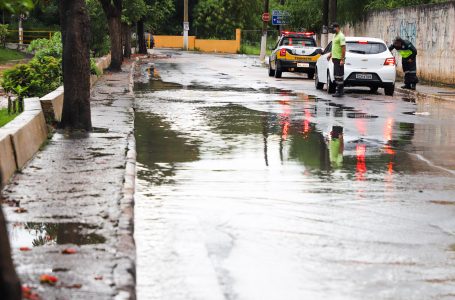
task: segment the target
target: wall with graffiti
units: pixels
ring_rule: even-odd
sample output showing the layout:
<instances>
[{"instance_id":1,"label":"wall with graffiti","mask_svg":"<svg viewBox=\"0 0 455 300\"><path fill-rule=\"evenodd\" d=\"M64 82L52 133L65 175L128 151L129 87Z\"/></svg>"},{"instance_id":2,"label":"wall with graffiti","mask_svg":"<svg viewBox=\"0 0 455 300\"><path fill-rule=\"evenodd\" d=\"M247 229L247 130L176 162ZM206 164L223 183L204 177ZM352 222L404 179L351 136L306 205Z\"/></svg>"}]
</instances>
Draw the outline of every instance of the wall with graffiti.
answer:
<instances>
[{"instance_id":1,"label":"wall with graffiti","mask_svg":"<svg viewBox=\"0 0 455 300\"><path fill-rule=\"evenodd\" d=\"M455 0L444 4L429 5L425 5L393 10L385 10L373 12L365 16L364 20L350 27L346 28L345 33L351 36L363 36L378 37L390 44L397 35L412 42L418 48L418 70L420 77L424 80L434 82L439 82L449 84L455 84Z\"/></svg>"}]
</instances>

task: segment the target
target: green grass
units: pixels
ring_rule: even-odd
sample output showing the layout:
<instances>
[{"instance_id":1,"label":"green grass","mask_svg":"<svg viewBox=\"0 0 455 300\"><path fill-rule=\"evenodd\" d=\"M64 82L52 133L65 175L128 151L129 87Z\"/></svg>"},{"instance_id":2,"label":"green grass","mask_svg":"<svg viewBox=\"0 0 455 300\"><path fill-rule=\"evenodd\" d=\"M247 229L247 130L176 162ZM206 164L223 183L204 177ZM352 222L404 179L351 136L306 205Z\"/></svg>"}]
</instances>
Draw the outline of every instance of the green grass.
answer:
<instances>
[{"instance_id":1,"label":"green grass","mask_svg":"<svg viewBox=\"0 0 455 300\"><path fill-rule=\"evenodd\" d=\"M240 52L241 54L254 55L260 55L260 45L251 45L245 44L241 46L241 50ZM268 56L269 54L270 56L271 52L268 48L266 52Z\"/></svg>"},{"instance_id":2,"label":"green grass","mask_svg":"<svg viewBox=\"0 0 455 300\"><path fill-rule=\"evenodd\" d=\"M6 124L14 119L18 114L16 114L8 115L8 112L6 108L4 109L0 109L0 127L4 126Z\"/></svg>"},{"instance_id":3,"label":"green grass","mask_svg":"<svg viewBox=\"0 0 455 300\"><path fill-rule=\"evenodd\" d=\"M0 48L0 64L7 63L5 62L16 60L20 60L24 58L25 56L23 53L13 50L8 49Z\"/></svg>"}]
</instances>

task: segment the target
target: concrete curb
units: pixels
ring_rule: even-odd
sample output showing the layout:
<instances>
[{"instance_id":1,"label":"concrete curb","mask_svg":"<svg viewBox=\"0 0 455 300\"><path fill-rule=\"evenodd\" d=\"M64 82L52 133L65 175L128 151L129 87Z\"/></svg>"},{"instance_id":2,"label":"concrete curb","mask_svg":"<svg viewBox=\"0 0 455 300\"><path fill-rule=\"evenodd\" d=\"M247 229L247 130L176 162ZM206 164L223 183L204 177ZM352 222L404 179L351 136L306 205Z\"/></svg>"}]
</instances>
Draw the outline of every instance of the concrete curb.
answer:
<instances>
[{"instance_id":1,"label":"concrete curb","mask_svg":"<svg viewBox=\"0 0 455 300\"><path fill-rule=\"evenodd\" d=\"M15 172L23 168L28 161L35 155L46 140L48 136L48 131L44 116L38 98L28 98L24 100L25 104L24 112L22 113L12 121L0 129L0 159L0 171L2 180L0 186L5 186Z\"/></svg>"},{"instance_id":2,"label":"concrete curb","mask_svg":"<svg viewBox=\"0 0 455 300\"><path fill-rule=\"evenodd\" d=\"M64 89L62 85L60 87L48 94L44 96L40 99L42 109L47 123L60 122L62 116L64 96ZM91 88L95 85L99 78L103 74L105 69L109 67L111 60L111 56L110 54L98 59L96 64L101 72L100 76L95 75L91 75L90 80L90 84Z\"/></svg>"},{"instance_id":3,"label":"concrete curb","mask_svg":"<svg viewBox=\"0 0 455 300\"><path fill-rule=\"evenodd\" d=\"M136 160L137 156L136 149L136 143L133 128L128 137L128 142L126 156L126 160L124 180L121 199L119 204L120 208L119 227L117 231L118 243L118 249L117 256L118 262L114 270L114 280L119 294L115 295L115 300L136 300L136 248L134 238L134 221L135 189L136 167ZM131 66L129 80L129 94L134 97L134 73L137 59ZM131 112L134 117L134 102L131 108Z\"/></svg>"},{"instance_id":4,"label":"concrete curb","mask_svg":"<svg viewBox=\"0 0 455 300\"><path fill-rule=\"evenodd\" d=\"M414 97L419 100L424 100L448 102L455 102L455 99L447 98L440 96L432 94L428 94L417 91L409 90L400 88L396 88L396 92L397 92L406 96Z\"/></svg>"}]
</instances>

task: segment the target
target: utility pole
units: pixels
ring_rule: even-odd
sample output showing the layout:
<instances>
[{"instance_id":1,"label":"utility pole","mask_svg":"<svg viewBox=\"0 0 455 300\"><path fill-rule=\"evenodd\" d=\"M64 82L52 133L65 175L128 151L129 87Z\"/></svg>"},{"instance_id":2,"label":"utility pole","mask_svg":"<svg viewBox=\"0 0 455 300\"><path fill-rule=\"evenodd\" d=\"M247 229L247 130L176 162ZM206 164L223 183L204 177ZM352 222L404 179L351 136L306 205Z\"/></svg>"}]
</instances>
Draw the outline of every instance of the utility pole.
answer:
<instances>
[{"instance_id":1,"label":"utility pole","mask_svg":"<svg viewBox=\"0 0 455 300\"><path fill-rule=\"evenodd\" d=\"M184 50L186 50L187 51L189 49L188 40L189 22L188 9L188 0L184 0L184 21L183 25L184 33Z\"/></svg>"},{"instance_id":2,"label":"utility pole","mask_svg":"<svg viewBox=\"0 0 455 300\"><path fill-rule=\"evenodd\" d=\"M264 21L263 24L262 34L261 43L261 47L260 58L261 62L264 62L266 54L267 38L268 21ZM268 14L269 12L269 0L264 0L264 14Z\"/></svg>"},{"instance_id":3,"label":"utility pole","mask_svg":"<svg viewBox=\"0 0 455 300\"><path fill-rule=\"evenodd\" d=\"M323 11L322 26L323 24L321 35L321 47L325 47L324 48L328 45L328 37L329 17L329 0L323 0Z\"/></svg>"},{"instance_id":4,"label":"utility pole","mask_svg":"<svg viewBox=\"0 0 455 300\"><path fill-rule=\"evenodd\" d=\"M329 24L331 24L337 21L337 0L329 0L329 20L328 18Z\"/></svg>"}]
</instances>

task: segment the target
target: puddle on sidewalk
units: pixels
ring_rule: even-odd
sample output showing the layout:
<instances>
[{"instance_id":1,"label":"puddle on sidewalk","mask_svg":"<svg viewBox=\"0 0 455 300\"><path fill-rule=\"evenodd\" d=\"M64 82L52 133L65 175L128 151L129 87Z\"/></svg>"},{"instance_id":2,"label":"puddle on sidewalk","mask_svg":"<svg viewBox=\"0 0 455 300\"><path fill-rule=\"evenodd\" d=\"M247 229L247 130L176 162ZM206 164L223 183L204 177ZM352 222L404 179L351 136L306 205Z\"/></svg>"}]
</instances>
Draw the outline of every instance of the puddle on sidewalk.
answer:
<instances>
[{"instance_id":1,"label":"puddle on sidewalk","mask_svg":"<svg viewBox=\"0 0 455 300\"><path fill-rule=\"evenodd\" d=\"M79 245L102 244L107 240L102 236L94 232L98 229L98 227L79 223L38 223L28 222L26 223L16 223L8 224L8 230L12 246L12 248L29 247L29 248L42 246L70 244Z\"/></svg>"}]
</instances>

